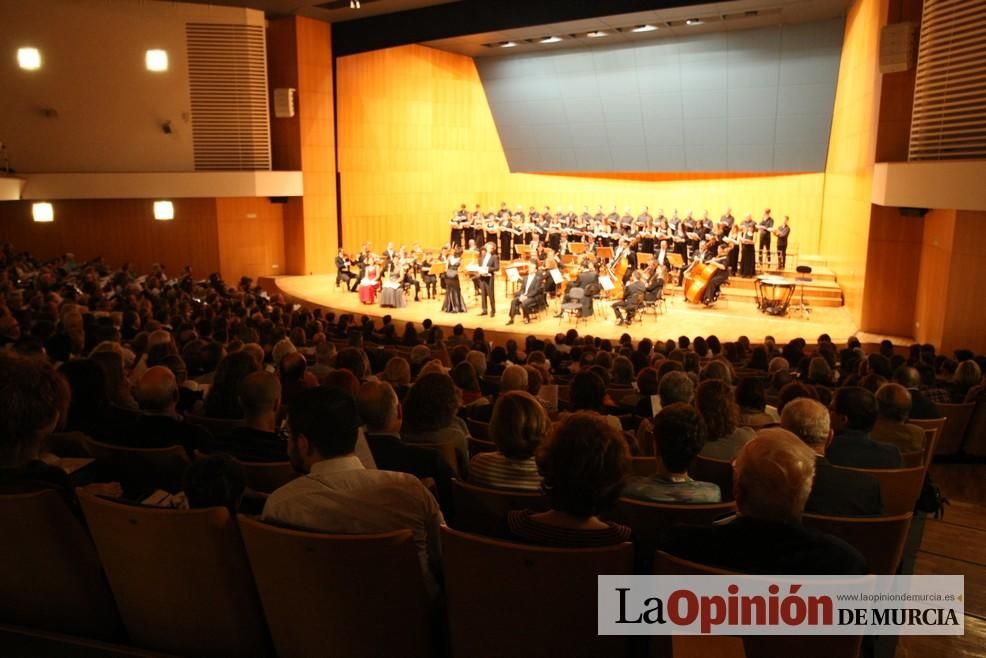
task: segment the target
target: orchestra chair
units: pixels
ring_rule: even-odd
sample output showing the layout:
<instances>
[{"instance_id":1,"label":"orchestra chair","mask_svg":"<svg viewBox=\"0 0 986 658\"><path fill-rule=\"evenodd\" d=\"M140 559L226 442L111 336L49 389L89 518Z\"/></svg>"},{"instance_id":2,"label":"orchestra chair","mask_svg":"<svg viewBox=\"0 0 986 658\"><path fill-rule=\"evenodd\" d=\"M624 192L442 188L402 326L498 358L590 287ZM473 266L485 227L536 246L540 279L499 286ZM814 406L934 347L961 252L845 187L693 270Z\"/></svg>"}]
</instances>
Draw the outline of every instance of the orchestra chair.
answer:
<instances>
[{"instance_id":1,"label":"orchestra chair","mask_svg":"<svg viewBox=\"0 0 986 658\"><path fill-rule=\"evenodd\" d=\"M91 457L90 453L86 444L86 440L91 438L81 432L75 431L70 432L54 432L46 436L42 445L41 452L45 452L62 457Z\"/></svg>"},{"instance_id":2,"label":"orchestra chair","mask_svg":"<svg viewBox=\"0 0 986 658\"><path fill-rule=\"evenodd\" d=\"M719 519L735 514L736 508L733 502L698 504L672 503L659 503L619 497L612 511L605 515L607 519L632 528L632 540L637 549L638 566L646 572L650 570L650 564L645 561L653 557L655 551L661 545L662 537L669 528L680 525L690 525L709 526Z\"/></svg>"},{"instance_id":3,"label":"orchestra chair","mask_svg":"<svg viewBox=\"0 0 986 658\"><path fill-rule=\"evenodd\" d=\"M468 483L458 479L452 479L453 504L455 511L455 527L459 530L491 537L508 537L509 533L507 525L507 514L511 511L528 509L535 512L548 511L550 504L547 496L538 492L499 490Z\"/></svg>"},{"instance_id":4,"label":"orchestra chair","mask_svg":"<svg viewBox=\"0 0 986 658\"><path fill-rule=\"evenodd\" d=\"M489 452L497 452L497 447L494 442L471 436L468 439L469 454L471 458L479 454Z\"/></svg>"},{"instance_id":5,"label":"orchestra chair","mask_svg":"<svg viewBox=\"0 0 986 658\"><path fill-rule=\"evenodd\" d=\"M466 421L467 428L471 437L485 441L489 441L489 423L467 418Z\"/></svg>"},{"instance_id":6,"label":"orchestra chair","mask_svg":"<svg viewBox=\"0 0 986 658\"><path fill-rule=\"evenodd\" d=\"M976 402L954 404L946 403L936 403L944 419L939 434L937 444L933 456L948 456L957 455L961 450L966 431L969 425L976 406Z\"/></svg>"},{"instance_id":7,"label":"orchestra chair","mask_svg":"<svg viewBox=\"0 0 986 658\"><path fill-rule=\"evenodd\" d=\"M689 474L694 480L712 482L719 486L723 503L733 501L733 465L731 461L714 459L697 455L688 470Z\"/></svg>"},{"instance_id":8,"label":"orchestra chair","mask_svg":"<svg viewBox=\"0 0 986 658\"><path fill-rule=\"evenodd\" d=\"M866 560L870 573L880 575L891 575L896 574L901 561L913 513L909 512L891 516L867 517L843 517L812 514L803 514L802 521L805 526L840 538L856 548Z\"/></svg>"},{"instance_id":9,"label":"orchestra chair","mask_svg":"<svg viewBox=\"0 0 986 658\"><path fill-rule=\"evenodd\" d=\"M182 416L188 422L208 430L215 437L225 437L230 435L233 430L244 425L243 419L230 419L210 418L208 417L187 413Z\"/></svg>"},{"instance_id":10,"label":"orchestra chair","mask_svg":"<svg viewBox=\"0 0 986 658\"><path fill-rule=\"evenodd\" d=\"M881 496L884 509L884 515L893 516L904 514L914 511L915 506L922 490L925 477L925 469L923 465L897 469L870 469L833 466L836 471L845 471L868 475L878 480L880 484Z\"/></svg>"},{"instance_id":11,"label":"orchestra chair","mask_svg":"<svg viewBox=\"0 0 986 658\"><path fill-rule=\"evenodd\" d=\"M548 656L621 658L628 655L628 637L597 635L597 575L632 573L633 546L629 543L597 548L555 548L505 542L441 527L452 658L539 658Z\"/></svg>"},{"instance_id":12,"label":"orchestra chair","mask_svg":"<svg viewBox=\"0 0 986 658\"><path fill-rule=\"evenodd\" d=\"M433 654L429 601L412 533L409 529L370 535L338 535L281 528L240 514L239 524L276 653L281 658L333 655L355 658L385 656L427 657Z\"/></svg>"},{"instance_id":13,"label":"orchestra chair","mask_svg":"<svg viewBox=\"0 0 986 658\"><path fill-rule=\"evenodd\" d=\"M269 494L300 476L288 461L280 462L256 462L242 461L234 458L234 461L242 467L246 486L255 492Z\"/></svg>"},{"instance_id":14,"label":"orchestra chair","mask_svg":"<svg viewBox=\"0 0 986 658\"><path fill-rule=\"evenodd\" d=\"M109 464L123 474L127 482L140 486L160 488L173 493L180 490L185 469L191 462L183 446L178 445L161 448L132 448L103 443L87 437L85 444L91 456Z\"/></svg>"},{"instance_id":15,"label":"orchestra chair","mask_svg":"<svg viewBox=\"0 0 986 658\"><path fill-rule=\"evenodd\" d=\"M73 514L64 497L53 488L33 492L0 495L0 533L4 538L3 558L0 563L0 620L7 624L94 638L110 640L122 638L123 629L94 544L79 516Z\"/></svg>"},{"instance_id":16,"label":"orchestra chair","mask_svg":"<svg viewBox=\"0 0 986 658\"><path fill-rule=\"evenodd\" d=\"M980 397L973 412L966 431L962 449L965 454L980 457L986 456L986 398Z\"/></svg>"},{"instance_id":17,"label":"orchestra chair","mask_svg":"<svg viewBox=\"0 0 986 658\"><path fill-rule=\"evenodd\" d=\"M765 635L761 636L654 636L651 642L651 658L671 658L679 648L684 655L713 655L721 657L788 658L795 656L802 658L857 658L861 649L862 635L844 636L823 635L803 636ZM655 556L653 572L657 575L691 576L696 575L734 575L738 572L700 564L658 550Z\"/></svg>"},{"instance_id":18,"label":"orchestra chair","mask_svg":"<svg viewBox=\"0 0 986 658\"><path fill-rule=\"evenodd\" d=\"M572 288L567 293L571 301L560 304L560 312L562 316L559 320L559 325L565 319L575 318L577 328L579 321L588 322L588 319L582 316L582 301L585 296L584 288Z\"/></svg>"},{"instance_id":19,"label":"orchestra chair","mask_svg":"<svg viewBox=\"0 0 986 658\"><path fill-rule=\"evenodd\" d=\"M267 656L271 654L271 645L258 595L236 521L225 507L189 510L147 507L118 502L79 491L79 499L130 639L136 646L179 655L214 656Z\"/></svg>"}]
</instances>

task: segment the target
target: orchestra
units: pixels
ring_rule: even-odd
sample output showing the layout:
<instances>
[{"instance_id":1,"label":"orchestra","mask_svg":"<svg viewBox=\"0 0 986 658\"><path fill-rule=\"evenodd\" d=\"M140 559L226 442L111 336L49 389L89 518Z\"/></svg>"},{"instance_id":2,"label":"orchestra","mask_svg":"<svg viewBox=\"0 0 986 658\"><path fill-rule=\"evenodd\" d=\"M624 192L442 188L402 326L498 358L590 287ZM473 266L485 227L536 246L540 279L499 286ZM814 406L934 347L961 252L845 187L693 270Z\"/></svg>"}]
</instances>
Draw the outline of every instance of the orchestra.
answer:
<instances>
[{"instance_id":1,"label":"orchestra","mask_svg":"<svg viewBox=\"0 0 986 658\"><path fill-rule=\"evenodd\" d=\"M669 214L659 207L653 214L646 205L637 214L629 207L612 206L608 214L600 204L594 213L585 205L578 214L573 206L537 207L517 205L513 210L504 202L496 209L476 204L471 212L463 202L450 214L448 242L438 252L389 243L381 253L374 253L369 242L362 245L355 258L340 249L335 258L336 284L343 284L365 304L382 303L377 298L385 284L402 295L399 306L413 293L413 301L421 300L422 285L427 299L438 299L439 285L444 292L443 312L467 312L459 278L468 277L475 292L470 304L480 307L482 315L495 316L496 281L506 280L515 287L506 291L511 300L510 324L519 312L527 317L536 306L528 300L559 297L564 304L571 289L589 286L593 294L582 297L585 312L591 314L593 298L605 297L613 306L620 323L629 323L643 301L650 301L665 284L685 285L685 278L695 273L698 264L710 273L710 284L695 301L711 305L730 276L752 277L770 270L775 261L770 245L776 235L776 265L784 272L791 228L788 216L777 226L768 208L757 223L750 212L737 222L730 207L714 222L707 211L671 209Z\"/></svg>"}]
</instances>

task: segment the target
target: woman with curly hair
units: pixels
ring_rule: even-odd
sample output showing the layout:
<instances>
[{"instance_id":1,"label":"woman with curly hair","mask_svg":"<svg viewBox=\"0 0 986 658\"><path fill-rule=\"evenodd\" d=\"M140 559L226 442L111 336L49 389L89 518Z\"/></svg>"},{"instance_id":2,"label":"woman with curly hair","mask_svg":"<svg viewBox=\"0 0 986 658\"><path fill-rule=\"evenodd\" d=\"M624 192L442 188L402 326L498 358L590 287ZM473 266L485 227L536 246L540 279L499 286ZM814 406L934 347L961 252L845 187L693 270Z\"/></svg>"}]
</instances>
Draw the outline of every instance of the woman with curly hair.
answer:
<instances>
[{"instance_id":1,"label":"woman with curly hair","mask_svg":"<svg viewBox=\"0 0 986 658\"><path fill-rule=\"evenodd\" d=\"M695 405L707 428L707 439L699 454L712 459L732 460L740 449L755 436L755 431L748 427L739 427L739 408L730 385L720 379L710 379L700 383L696 392Z\"/></svg>"}]
</instances>

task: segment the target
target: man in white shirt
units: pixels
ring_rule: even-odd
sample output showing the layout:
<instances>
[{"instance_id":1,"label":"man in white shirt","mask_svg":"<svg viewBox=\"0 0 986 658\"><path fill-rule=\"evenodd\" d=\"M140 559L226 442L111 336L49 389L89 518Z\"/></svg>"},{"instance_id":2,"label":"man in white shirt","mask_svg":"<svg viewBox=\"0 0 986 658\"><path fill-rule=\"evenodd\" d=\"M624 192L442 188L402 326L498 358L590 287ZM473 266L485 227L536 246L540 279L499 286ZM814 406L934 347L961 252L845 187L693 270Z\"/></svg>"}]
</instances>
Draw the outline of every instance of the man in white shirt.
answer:
<instances>
[{"instance_id":1,"label":"man in white shirt","mask_svg":"<svg viewBox=\"0 0 986 658\"><path fill-rule=\"evenodd\" d=\"M375 534L406 528L412 530L422 569L429 587L434 589L441 562L439 529L444 520L436 500L420 481L410 474L366 469L354 453L360 421L355 400L343 392L325 388L307 390L293 401L288 417L289 433L287 452L293 467L303 475L273 492L265 504L262 520L282 525L336 534Z\"/></svg>"},{"instance_id":2,"label":"man in white shirt","mask_svg":"<svg viewBox=\"0 0 986 658\"><path fill-rule=\"evenodd\" d=\"M525 323L529 322L529 313L542 302L543 290L540 272L537 267L537 260L533 258L529 262L528 273L521 281L521 285L511 302L508 325L514 324L514 318L519 312L523 313Z\"/></svg>"}]
</instances>

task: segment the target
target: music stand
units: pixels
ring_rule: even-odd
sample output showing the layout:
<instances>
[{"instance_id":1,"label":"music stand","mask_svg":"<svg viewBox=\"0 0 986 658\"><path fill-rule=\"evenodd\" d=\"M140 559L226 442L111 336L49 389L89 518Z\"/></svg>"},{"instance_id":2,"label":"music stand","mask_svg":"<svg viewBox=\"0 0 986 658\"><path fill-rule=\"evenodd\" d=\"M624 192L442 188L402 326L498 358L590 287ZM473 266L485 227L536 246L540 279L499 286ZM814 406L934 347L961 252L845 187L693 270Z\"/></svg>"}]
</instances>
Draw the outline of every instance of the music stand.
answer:
<instances>
[{"instance_id":1,"label":"music stand","mask_svg":"<svg viewBox=\"0 0 986 658\"><path fill-rule=\"evenodd\" d=\"M614 252L612 247L598 247L596 251L597 258L601 259L605 258L610 260L613 258Z\"/></svg>"},{"instance_id":2,"label":"music stand","mask_svg":"<svg viewBox=\"0 0 986 658\"><path fill-rule=\"evenodd\" d=\"M587 248L587 244L583 242L573 242L568 244L569 251L575 255L580 255L585 253Z\"/></svg>"},{"instance_id":3,"label":"music stand","mask_svg":"<svg viewBox=\"0 0 986 658\"><path fill-rule=\"evenodd\" d=\"M810 307L805 303L804 292L804 288L805 284L811 282L812 278L809 276L812 272L812 267L805 265L798 265L795 270L800 276L796 277L796 281L800 284L801 289L800 294L800 303L798 306L797 310L801 312L802 319L810 318Z\"/></svg>"}]
</instances>

